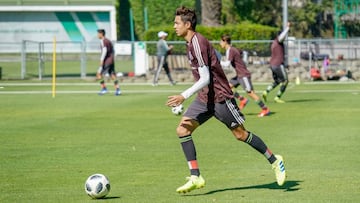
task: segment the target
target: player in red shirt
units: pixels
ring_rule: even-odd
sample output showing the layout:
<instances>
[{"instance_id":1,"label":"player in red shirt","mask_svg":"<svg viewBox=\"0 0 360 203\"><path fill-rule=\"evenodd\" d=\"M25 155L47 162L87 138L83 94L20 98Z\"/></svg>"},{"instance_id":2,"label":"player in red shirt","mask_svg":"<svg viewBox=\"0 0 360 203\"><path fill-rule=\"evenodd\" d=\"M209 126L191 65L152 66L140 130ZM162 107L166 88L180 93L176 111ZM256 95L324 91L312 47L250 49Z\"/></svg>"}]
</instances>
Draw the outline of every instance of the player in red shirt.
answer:
<instances>
[{"instance_id":1,"label":"player in red shirt","mask_svg":"<svg viewBox=\"0 0 360 203\"><path fill-rule=\"evenodd\" d=\"M227 79L214 50L209 41L200 34L195 31L196 25L196 15L194 10L183 7L179 7L176 11L174 23L174 28L177 35L184 38L187 43L187 54L195 81L193 85L178 95L169 96L166 105L170 106L178 106L195 93L198 95L188 108L181 119L176 131L181 143L182 148L186 158L190 172L190 176L185 184L177 188L177 193L185 193L205 186L205 180L200 174L199 166L197 160L195 146L192 138L192 134L200 125L204 123L213 116L226 125L233 134L237 140L243 141L265 156L274 169L278 185L283 185L286 177L285 173L285 169L282 157L279 155L274 155L260 138L253 133L246 130L244 126L244 117L237 105Z\"/></svg>"},{"instance_id":2,"label":"player in red shirt","mask_svg":"<svg viewBox=\"0 0 360 203\"><path fill-rule=\"evenodd\" d=\"M281 97L284 93L288 84L288 77L285 67L286 69L284 62L285 62L284 57L284 45L283 43L285 39L290 28L290 23L288 23L286 29L283 31L277 36L276 36L271 45L271 51L270 66L273 76L274 82L270 85L267 88L263 93L262 96L266 102L268 93L280 84L281 84L280 89L277 94L277 95L274 99L275 102L280 103L284 103L286 102L280 99Z\"/></svg>"},{"instance_id":3,"label":"player in red shirt","mask_svg":"<svg viewBox=\"0 0 360 203\"><path fill-rule=\"evenodd\" d=\"M247 69L246 65L242 59L242 51L236 48L231 45L231 37L228 35L224 35L221 37L220 46L226 50L226 61L221 61L221 65L227 67L231 65L236 71L236 76L232 78L229 82L230 82L230 87L235 90L234 96L240 100L240 111L244 108L248 102L248 99L242 96L238 92L234 89L240 85L241 85L247 93L259 106L263 110L257 115L260 117L266 116L270 114L270 110L269 109L255 92L251 80L251 72Z\"/></svg>"},{"instance_id":4,"label":"player in red shirt","mask_svg":"<svg viewBox=\"0 0 360 203\"><path fill-rule=\"evenodd\" d=\"M115 93L116 96L120 95L121 93L119 86L119 83L116 77L114 59L114 49L112 44L110 40L105 37L105 30L99 28L98 33L98 39L99 37L101 43L100 48L101 46L101 52L100 65L98 71L96 75L97 79L100 80L101 90L98 95L103 95L107 93L108 91L104 81L103 76L105 74L109 74L113 81L114 81Z\"/></svg>"}]
</instances>

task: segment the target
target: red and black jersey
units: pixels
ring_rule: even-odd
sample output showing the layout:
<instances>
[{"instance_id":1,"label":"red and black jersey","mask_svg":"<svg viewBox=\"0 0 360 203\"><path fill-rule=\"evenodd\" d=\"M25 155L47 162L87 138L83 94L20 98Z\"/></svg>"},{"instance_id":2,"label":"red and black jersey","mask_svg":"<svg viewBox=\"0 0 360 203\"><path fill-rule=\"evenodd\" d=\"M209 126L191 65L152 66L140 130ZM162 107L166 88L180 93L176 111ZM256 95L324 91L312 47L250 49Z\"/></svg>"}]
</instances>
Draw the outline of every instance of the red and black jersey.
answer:
<instances>
[{"instance_id":1,"label":"red and black jersey","mask_svg":"<svg viewBox=\"0 0 360 203\"><path fill-rule=\"evenodd\" d=\"M104 65L107 65L114 64L114 51L113 46L110 40L106 38L105 37L102 41L101 39L101 50L104 48L102 47L106 47L107 51L106 55L103 62L104 62Z\"/></svg>"},{"instance_id":2,"label":"red and black jersey","mask_svg":"<svg viewBox=\"0 0 360 203\"><path fill-rule=\"evenodd\" d=\"M284 63L284 47L283 43L280 43L277 36L277 38L273 40L271 47L271 52L270 65L273 66L279 66Z\"/></svg>"},{"instance_id":3,"label":"red and black jersey","mask_svg":"<svg viewBox=\"0 0 360 203\"><path fill-rule=\"evenodd\" d=\"M202 102L207 103L218 103L230 98L233 98L233 94L225 74L216 55L215 50L207 39L200 34L195 32L195 33L191 39L187 44L187 53L190 65L192 68L192 73L196 81L199 80L200 76L198 70L199 67L206 66L209 68L210 76L210 84L198 92L198 97Z\"/></svg>"},{"instance_id":4,"label":"red and black jersey","mask_svg":"<svg viewBox=\"0 0 360 203\"><path fill-rule=\"evenodd\" d=\"M233 66L236 72L237 76L242 78L245 77L250 77L251 75L251 74L247 68L246 65L242 59L241 53L240 50L234 47L230 47L230 48L226 50L226 54L227 60L231 62L232 68Z\"/></svg>"}]
</instances>

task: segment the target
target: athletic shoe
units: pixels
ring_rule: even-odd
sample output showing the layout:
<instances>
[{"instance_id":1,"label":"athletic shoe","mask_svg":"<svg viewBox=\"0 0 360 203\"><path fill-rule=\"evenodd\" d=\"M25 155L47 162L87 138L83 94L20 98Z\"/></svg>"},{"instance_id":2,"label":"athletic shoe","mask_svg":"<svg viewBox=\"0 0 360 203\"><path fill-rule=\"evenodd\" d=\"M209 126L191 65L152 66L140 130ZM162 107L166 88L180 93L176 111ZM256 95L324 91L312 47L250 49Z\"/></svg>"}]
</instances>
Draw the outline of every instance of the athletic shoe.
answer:
<instances>
[{"instance_id":1,"label":"athletic shoe","mask_svg":"<svg viewBox=\"0 0 360 203\"><path fill-rule=\"evenodd\" d=\"M104 88L97 94L102 95L103 95L107 93L109 91L105 88Z\"/></svg>"},{"instance_id":2,"label":"athletic shoe","mask_svg":"<svg viewBox=\"0 0 360 203\"><path fill-rule=\"evenodd\" d=\"M249 101L247 98L242 99L244 100L240 100L240 102L239 106L240 110L243 110Z\"/></svg>"},{"instance_id":3,"label":"athletic shoe","mask_svg":"<svg viewBox=\"0 0 360 203\"><path fill-rule=\"evenodd\" d=\"M170 84L171 86L175 86L177 83L177 81L171 81Z\"/></svg>"},{"instance_id":4,"label":"athletic shoe","mask_svg":"<svg viewBox=\"0 0 360 203\"><path fill-rule=\"evenodd\" d=\"M185 178L189 181L182 186L178 188L177 188L176 192L181 193L186 193L191 191L195 189L199 189L205 186L205 181L201 175L200 176L190 175L192 176Z\"/></svg>"},{"instance_id":5,"label":"athletic shoe","mask_svg":"<svg viewBox=\"0 0 360 203\"><path fill-rule=\"evenodd\" d=\"M284 103L286 102L282 100L278 97L275 97L274 100L276 103Z\"/></svg>"},{"instance_id":6,"label":"athletic shoe","mask_svg":"<svg viewBox=\"0 0 360 203\"><path fill-rule=\"evenodd\" d=\"M286 175L286 173L283 158L281 155L275 155L276 159L277 159L272 165L272 169L274 170L277 182L278 185L281 186L285 183Z\"/></svg>"},{"instance_id":7,"label":"athletic shoe","mask_svg":"<svg viewBox=\"0 0 360 203\"><path fill-rule=\"evenodd\" d=\"M117 96L121 95L121 90L119 89L118 88L115 92L115 96Z\"/></svg>"},{"instance_id":8,"label":"athletic shoe","mask_svg":"<svg viewBox=\"0 0 360 203\"><path fill-rule=\"evenodd\" d=\"M258 115L258 117L263 117L268 115L272 112L270 112L269 108L265 108L267 109L263 109Z\"/></svg>"},{"instance_id":9,"label":"athletic shoe","mask_svg":"<svg viewBox=\"0 0 360 203\"><path fill-rule=\"evenodd\" d=\"M267 102L267 92L265 90L262 94L262 99L263 97L264 102Z\"/></svg>"}]
</instances>

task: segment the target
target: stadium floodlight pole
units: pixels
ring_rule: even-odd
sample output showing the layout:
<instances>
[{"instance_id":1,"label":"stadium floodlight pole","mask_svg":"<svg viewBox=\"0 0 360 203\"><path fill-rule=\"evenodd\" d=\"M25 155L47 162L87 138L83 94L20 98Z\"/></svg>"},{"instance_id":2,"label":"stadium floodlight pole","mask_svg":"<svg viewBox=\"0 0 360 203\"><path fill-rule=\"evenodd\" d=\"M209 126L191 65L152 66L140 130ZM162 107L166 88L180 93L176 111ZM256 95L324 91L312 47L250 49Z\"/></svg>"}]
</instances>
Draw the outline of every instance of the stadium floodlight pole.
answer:
<instances>
[{"instance_id":1,"label":"stadium floodlight pole","mask_svg":"<svg viewBox=\"0 0 360 203\"><path fill-rule=\"evenodd\" d=\"M54 35L53 44L53 57L52 61L53 59L52 68L52 98L55 98L56 92L56 38Z\"/></svg>"},{"instance_id":2,"label":"stadium floodlight pole","mask_svg":"<svg viewBox=\"0 0 360 203\"><path fill-rule=\"evenodd\" d=\"M287 26L288 22L288 0L282 0L283 14L283 30L285 30ZM288 65L288 37L287 35L284 41L285 42L284 51L284 64L286 68Z\"/></svg>"}]
</instances>

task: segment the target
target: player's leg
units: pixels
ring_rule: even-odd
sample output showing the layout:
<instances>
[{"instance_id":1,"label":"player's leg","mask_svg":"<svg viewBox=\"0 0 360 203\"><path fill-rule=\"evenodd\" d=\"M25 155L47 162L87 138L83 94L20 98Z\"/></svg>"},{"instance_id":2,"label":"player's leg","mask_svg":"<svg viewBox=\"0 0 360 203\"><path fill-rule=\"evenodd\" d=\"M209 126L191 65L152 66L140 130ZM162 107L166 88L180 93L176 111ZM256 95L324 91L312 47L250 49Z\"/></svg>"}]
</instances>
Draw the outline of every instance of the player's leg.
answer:
<instances>
[{"instance_id":1,"label":"player's leg","mask_svg":"<svg viewBox=\"0 0 360 203\"><path fill-rule=\"evenodd\" d=\"M260 98L254 91L253 84L252 86L251 78L249 77L243 77L240 81L241 86L243 87L244 91L246 91L249 97L253 99L255 102L262 110L258 115L260 117L262 117L270 114L270 110L269 109ZM241 107L240 110L242 110Z\"/></svg>"},{"instance_id":2,"label":"player's leg","mask_svg":"<svg viewBox=\"0 0 360 203\"><path fill-rule=\"evenodd\" d=\"M273 170L274 170L276 179L279 186L282 186L285 182L286 178L286 174L283 157L281 155L277 155L273 154L269 148L267 146L262 139L253 133L245 130L244 126L242 125L236 128L231 130L233 134L236 138L237 139L246 143L263 155L268 161L271 165Z\"/></svg>"},{"instance_id":3,"label":"player's leg","mask_svg":"<svg viewBox=\"0 0 360 203\"><path fill-rule=\"evenodd\" d=\"M106 71L106 70L104 66L100 66L97 72L96 77L100 84L101 88L100 92L97 94L102 95L108 92L107 91L107 90L105 82L103 76Z\"/></svg>"},{"instance_id":4,"label":"player's leg","mask_svg":"<svg viewBox=\"0 0 360 203\"><path fill-rule=\"evenodd\" d=\"M234 94L235 98L237 98L239 101L239 107L240 109L244 109L247 104L249 100L243 96L238 93L236 89L240 84L240 81L238 77L236 76L232 78L231 78L229 82L229 84Z\"/></svg>"},{"instance_id":5,"label":"player's leg","mask_svg":"<svg viewBox=\"0 0 360 203\"><path fill-rule=\"evenodd\" d=\"M169 68L168 63L166 57L164 60L163 67L171 84L171 85L175 85L176 83L172 78Z\"/></svg>"},{"instance_id":6,"label":"player's leg","mask_svg":"<svg viewBox=\"0 0 360 203\"><path fill-rule=\"evenodd\" d=\"M263 91L262 96L265 102L267 101L267 94L279 85L281 83L278 80L276 72L276 67L271 66L272 75L274 82L272 84L268 85L265 91Z\"/></svg>"},{"instance_id":7,"label":"player's leg","mask_svg":"<svg viewBox=\"0 0 360 203\"><path fill-rule=\"evenodd\" d=\"M274 99L277 103L285 103L284 101L280 99L284 93L287 87L288 83L288 76L284 66L282 65L278 68L277 73L279 80L281 83L279 91L278 90L277 95Z\"/></svg>"},{"instance_id":8,"label":"player's leg","mask_svg":"<svg viewBox=\"0 0 360 203\"><path fill-rule=\"evenodd\" d=\"M284 184L285 178L286 177L282 157L278 155L279 159L278 161L276 156L271 151L263 141L262 139L253 133L246 130L243 124L245 120L242 114L238 108L237 108L235 100L231 99L222 104L216 104L215 111L215 117L226 125L231 131L237 140L245 142L264 156L272 166L274 168L278 184L280 185Z\"/></svg>"},{"instance_id":9,"label":"player's leg","mask_svg":"<svg viewBox=\"0 0 360 203\"><path fill-rule=\"evenodd\" d=\"M157 56L157 59L158 65L155 71L153 82L153 86L157 86L158 85L158 81L161 70L162 69L165 57L163 56Z\"/></svg>"},{"instance_id":10,"label":"player's leg","mask_svg":"<svg viewBox=\"0 0 360 203\"><path fill-rule=\"evenodd\" d=\"M183 185L175 190L179 193L184 193L192 191L192 190L204 187L205 181L200 174L200 172L196 154L196 150L195 145L192 138L192 134L196 128L210 118L212 115L208 110L206 105L198 100L194 100L185 113L180 122L177 128L177 134L180 140L183 151L187 161L190 172L190 177L188 177L188 181Z\"/></svg>"},{"instance_id":11,"label":"player's leg","mask_svg":"<svg viewBox=\"0 0 360 203\"><path fill-rule=\"evenodd\" d=\"M114 64L112 64L109 69L109 74L110 74L113 81L114 81L115 95L116 96L121 95L121 92L119 82L116 75Z\"/></svg>"}]
</instances>

